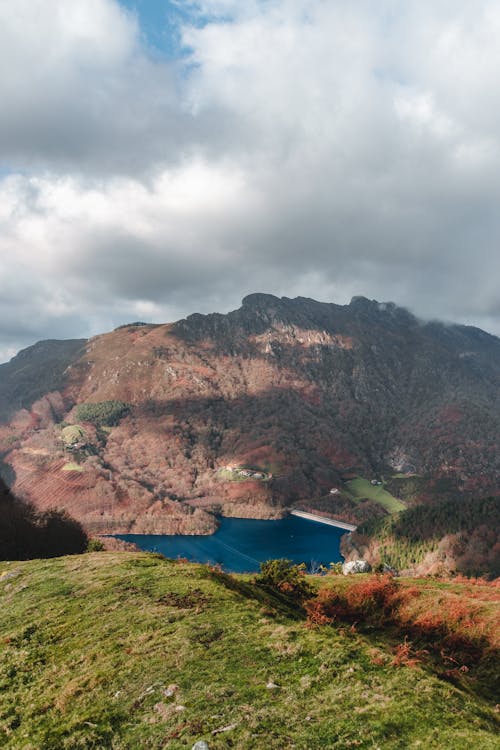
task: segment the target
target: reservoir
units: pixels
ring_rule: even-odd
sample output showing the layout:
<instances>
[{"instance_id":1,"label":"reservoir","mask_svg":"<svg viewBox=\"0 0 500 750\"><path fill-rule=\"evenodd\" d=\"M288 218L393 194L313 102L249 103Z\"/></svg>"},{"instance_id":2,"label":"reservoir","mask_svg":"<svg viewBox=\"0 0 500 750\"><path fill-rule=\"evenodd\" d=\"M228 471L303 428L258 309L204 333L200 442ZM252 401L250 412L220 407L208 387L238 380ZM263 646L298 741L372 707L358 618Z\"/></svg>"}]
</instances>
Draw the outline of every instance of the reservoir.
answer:
<instances>
[{"instance_id":1,"label":"reservoir","mask_svg":"<svg viewBox=\"0 0 500 750\"><path fill-rule=\"evenodd\" d=\"M343 529L290 515L283 519L271 521L231 518L220 518L220 526L215 534L208 536L123 534L115 536L125 541L135 543L141 550L158 552L169 558L182 557L194 562L218 564L227 572L241 573L258 571L260 563L269 559L286 558L296 563L305 563L309 569L316 565L342 561L340 550L340 538L347 532Z\"/></svg>"}]
</instances>

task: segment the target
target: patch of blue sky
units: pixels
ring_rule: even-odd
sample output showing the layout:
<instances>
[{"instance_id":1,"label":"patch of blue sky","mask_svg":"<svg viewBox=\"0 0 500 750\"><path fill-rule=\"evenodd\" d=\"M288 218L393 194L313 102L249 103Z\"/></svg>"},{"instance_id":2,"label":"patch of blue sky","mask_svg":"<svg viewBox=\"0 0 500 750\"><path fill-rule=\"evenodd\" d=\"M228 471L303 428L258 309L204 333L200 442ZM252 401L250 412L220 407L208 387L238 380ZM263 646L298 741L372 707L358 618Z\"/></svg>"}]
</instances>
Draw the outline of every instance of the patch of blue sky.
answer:
<instances>
[{"instance_id":1,"label":"patch of blue sky","mask_svg":"<svg viewBox=\"0 0 500 750\"><path fill-rule=\"evenodd\" d=\"M19 173L19 170L16 170L4 164L0 164L0 180L1 180L15 173Z\"/></svg>"},{"instance_id":2,"label":"patch of blue sky","mask_svg":"<svg viewBox=\"0 0 500 750\"><path fill-rule=\"evenodd\" d=\"M143 38L147 46L153 54L158 54L169 59L179 59L189 54L189 49L182 45L181 29L183 25L192 25L198 27L202 27L214 20L230 20L220 17L206 14L199 3L186 0L117 0L121 5L137 17Z\"/></svg>"}]
</instances>

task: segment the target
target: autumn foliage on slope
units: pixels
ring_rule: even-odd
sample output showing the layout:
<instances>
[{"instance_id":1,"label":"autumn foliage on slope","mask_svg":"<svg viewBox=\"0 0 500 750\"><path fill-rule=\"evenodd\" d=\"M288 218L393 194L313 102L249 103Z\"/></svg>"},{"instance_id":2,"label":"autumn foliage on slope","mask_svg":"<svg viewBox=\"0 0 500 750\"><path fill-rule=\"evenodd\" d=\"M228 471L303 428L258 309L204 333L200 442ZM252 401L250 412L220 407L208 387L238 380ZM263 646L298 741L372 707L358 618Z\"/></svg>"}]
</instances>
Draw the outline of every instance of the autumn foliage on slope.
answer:
<instances>
[{"instance_id":1,"label":"autumn foliage on slope","mask_svg":"<svg viewBox=\"0 0 500 750\"><path fill-rule=\"evenodd\" d=\"M498 610L500 602L500 581L458 578L439 582L422 579L401 582L388 575L372 575L360 579L330 579L327 585L321 587L316 595L305 603L308 625L312 627L346 623L355 628L381 629L392 634L396 641L393 666L407 665L411 666L427 658L437 660L441 676L454 679L469 673L472 678L487 674L489 680L498 681L500 662L500 629L498 625Z\"/></svg>"},{"instance_id":2,"label":"autumn foliage on slope","mask_svg":"<svg viewBox=\"0 0 500 750\"><path fill-rule=\"evenodd\" d=\"M15 493L44 511L55 505L65 509L92 533L207 534L216 531L215 515L269 519L281 517L292 505L314 510L359 526L385 515L387 508L376 499L351 493L348 476L385 482L388 491L408 505L457 497L464 501L497 493L500 486L500 454L496 446L500 427L500 405L497 395L500 372L500 340L474 328L423 322L397 306L355 297L348 306L257 294L244 298L241 308L227 314L194 315L170 325L131 324L84 342L43 342L19 353L10 363L0 365L0 455ZM481 530L463 553L476 570L476 547L491 544ZM228 467L254 468L268 478L235 477ZM83 438L68 441L68 428ZM425 540L418 542L425 557L428 544Z\"/></svg>"}]
</instances>

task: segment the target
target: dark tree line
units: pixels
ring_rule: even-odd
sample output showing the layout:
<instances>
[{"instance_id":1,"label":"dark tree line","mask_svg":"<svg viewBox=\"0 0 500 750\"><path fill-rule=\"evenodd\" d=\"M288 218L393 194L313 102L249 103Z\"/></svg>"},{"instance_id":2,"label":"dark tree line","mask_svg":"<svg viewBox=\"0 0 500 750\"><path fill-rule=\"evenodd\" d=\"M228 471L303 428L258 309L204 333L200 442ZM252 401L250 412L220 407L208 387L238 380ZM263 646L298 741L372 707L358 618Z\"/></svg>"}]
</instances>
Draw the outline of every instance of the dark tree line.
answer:
<instances>
[{"instance_id":1,"label":"dark tree line","mask_svg":"<svg viewBox=\"0 0 500 750\"><path fill-rule=\"evenodd\" d=\"M415 506L389 518L371 520L358 528L358 534L369 540L377 540L382 543L381 548L384 560L398 567L407 567L420 562L429 551L439 550L455 560L456 570L470 576L485 576L492 578L500 576L500 497L490 497L468 500L458 497Z\"/></svg>"},{"instance_id":2,"label":"dark tree line","mask_svg":"<svg viewBox=\"0 0 500 750\"><path fill-rule=\"evenodd\" d=\"M29 503L22 502L13 496L4 482L0 478L0 560L16 560L53 557L84 552L87 548L88 538L82 526L64 511L54 510L39 512Z\"/></svg>"},{"instance_id":3,"label":"dark tree line","mask_svg":"<svg viewBox=\"0 0 500 750\"><path fill-rule=\"evenodd\" d=\"M442 537L446 534L467 531L469 532L481 525L485 525L498 531L500 527L500 497L487 497L465 501L461 498L453 498L427 505L419 505L407 510L396 518L393 523L393 533L399 537L407 537L413 541Z\"/></svg>"},{"instance_id":4,"label":"dark tree line","mask_svg":"<svg viewBox=\"0 0 500 750\"><path fill-rule=\"evenodd\" d=\"M399 538L406 538L414 542L440 538L447 534L454 534L462 532L469 532L478 527L484 525L498 532L500 528L500 497L477 498L470 500L458 497L427 504L417 505L389 518L371 520L359 529L360 533L381 538L385 538L389 535Z\"/></svg>"}]
</instances>

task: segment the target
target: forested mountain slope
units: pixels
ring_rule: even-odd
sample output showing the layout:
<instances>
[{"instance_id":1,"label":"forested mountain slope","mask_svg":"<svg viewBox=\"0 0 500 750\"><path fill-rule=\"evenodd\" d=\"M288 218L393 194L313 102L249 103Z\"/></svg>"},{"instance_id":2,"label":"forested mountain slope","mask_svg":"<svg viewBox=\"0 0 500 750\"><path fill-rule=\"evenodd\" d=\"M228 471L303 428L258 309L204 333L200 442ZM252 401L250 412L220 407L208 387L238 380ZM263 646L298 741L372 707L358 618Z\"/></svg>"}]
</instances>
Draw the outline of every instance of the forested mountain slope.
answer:
<instances>
[{"instance_id":1,"label":"forested mountain slope","mask_svg":"<svg viewBox=\"0 0 500 750\"><path fill-rule=\"evenodd\" d=\"M277 517L294 503L359 523L385 514L394 498L398 507L450 497L468 498L498 494L500 414L500 340L476 328L421 321L398 306L355 297L348 306L255 294L245 298L240 309L228 314L194 315L171 325L132 324L87 341L43 342L20 353L10 364L0 366L0 443L4 474L19 493L41 507L63 506L93 531L212 532L216 524L213 512L252 517ZM389 495L378 492L376 482L383 482Z\"/></svg>"},{"instance_id":2,"label":"forested mountain slope","mask_svg":"<svg viewBox=\"0 0 500 750\"><path fill-rule=\"evenodd\" d=\"M235 748L239 750L317 750L429 748L435 750L498 749L498 589L491 584L410 579L398 582L386 578L329 576L315 579L306 609L279 590L256 584L254 577L230 576L204 566L184 564L144 553L101 553L0 565L0 745L7 750L52 750L66 748L113 748L117 750L182 750L203 742L212 750Z\"/></svg>"}]
</instances>

